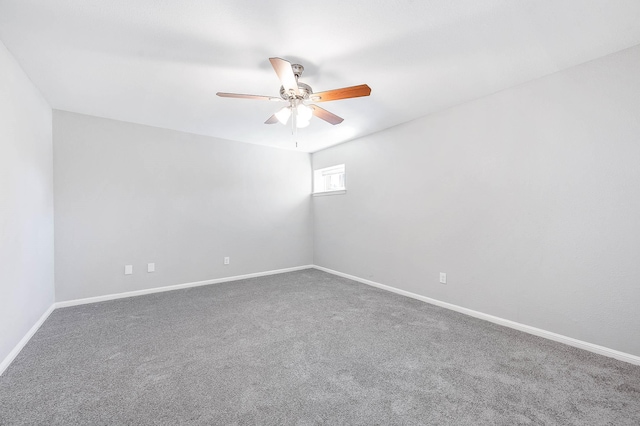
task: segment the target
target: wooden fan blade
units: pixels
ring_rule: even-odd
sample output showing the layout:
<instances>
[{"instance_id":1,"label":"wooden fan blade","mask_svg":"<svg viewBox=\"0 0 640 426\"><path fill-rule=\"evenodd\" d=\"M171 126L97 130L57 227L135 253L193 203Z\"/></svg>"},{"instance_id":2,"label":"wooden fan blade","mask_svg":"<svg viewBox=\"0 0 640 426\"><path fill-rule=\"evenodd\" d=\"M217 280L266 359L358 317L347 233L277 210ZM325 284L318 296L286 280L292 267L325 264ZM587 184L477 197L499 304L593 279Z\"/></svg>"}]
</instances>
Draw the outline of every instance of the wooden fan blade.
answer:
<instances>
[{"instance_id":1,"label":"wooden fan blade","mask_svg":"<svg viewBox=\"0 0 640 426\"><path fill-rule=\"evenodd\" d=\"M274 113L269 119L265 121L265 124L274 124L280 122Z\"/></svg>"},{"instance_id":2,"label":"wooden fan blade","mask_svg":"<svg viewBox=\"0 0 640 426\"><path fill-rule=\"evenodd\" d=\"M320 107L316 105L310 105L313 111L313 115L333 125L339 124L344 121L344 119Z\"/></svg>"},{"instance_id":3,"label":"wooden fan blade","mask_svg":"<svg viewBox=\"0 0 640 426\"><path fill-rule=\"evenodd\" d=\"M326 91L324 92L314 93L310 95L310 99L315 102L323 102L344 99L367 96L369 96L371 92L371 88L368 85L364 84L362 85L354 86Z\"/></svg>"},{"instance_id":4,"label":"wooden fan blade","mask_svg":"<svg viewBox=\"0 0 640 426\"><path fill-rule=\"evenodd\" d=\"M285 90L288 91L293 90L296 95L300 95L296 78L292 68L291 63L283 59L279 58L269 58L269 59Z\"/></svg>"},{"instance_id":5,"label":"wooden fan blade","mask_svg":"<svg viewBox=\"0 0 640 426\"><path fill-rule=\"evenodd\" d=\"M230 93L218 92L216 96L234 98L251 99L262 100L279 101L283 101L283 99L282 98L266 96L258 95L239 94L235 93Z\"/></svg>"}]
</instances>

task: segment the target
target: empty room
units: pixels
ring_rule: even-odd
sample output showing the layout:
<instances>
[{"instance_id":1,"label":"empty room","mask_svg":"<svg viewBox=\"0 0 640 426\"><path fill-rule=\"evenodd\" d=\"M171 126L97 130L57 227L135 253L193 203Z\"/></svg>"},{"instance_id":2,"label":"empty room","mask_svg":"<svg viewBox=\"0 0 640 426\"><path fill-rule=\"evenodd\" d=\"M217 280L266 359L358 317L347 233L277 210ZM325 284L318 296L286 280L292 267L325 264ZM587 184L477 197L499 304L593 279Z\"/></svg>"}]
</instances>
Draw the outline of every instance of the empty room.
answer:
<instances>
[{"instance_id":1,"label":"empty room","mask_svg":"<svg viewBox=\"0 0 640 426\"><path fill-rule=\"evenodd\" d=\"M344 1L0 0L0 425L640 425L640 0L444 0Z\"/></svg>"}]
</instances>

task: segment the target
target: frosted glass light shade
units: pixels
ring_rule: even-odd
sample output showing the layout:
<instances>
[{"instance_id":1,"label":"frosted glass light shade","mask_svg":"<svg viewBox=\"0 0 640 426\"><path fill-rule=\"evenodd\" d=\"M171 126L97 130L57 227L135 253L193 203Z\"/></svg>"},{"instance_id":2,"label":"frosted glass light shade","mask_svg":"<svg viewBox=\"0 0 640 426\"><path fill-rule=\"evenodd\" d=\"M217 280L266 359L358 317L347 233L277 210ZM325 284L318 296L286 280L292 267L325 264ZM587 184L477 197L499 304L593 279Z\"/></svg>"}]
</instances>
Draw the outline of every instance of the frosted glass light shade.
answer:
<instances>
[{"instance_id":1,"label":"frosted glass light shade","mask_svg":"<svg viewBox=\"0 0 640 426\"><path fill-rule=\"evenodd\" d=\"M283 107L282 109L275 113L275 115L278 120L282 125L286 124L288 120L291 115L291 108L289 107Z\"/></svg>"},{"instance_id":2,"label":"frosted glass light shade","mask_svg":"<svg viewBox=\"0 0 640 426\"><path fill-rule=\"evenodd\" d=\"M301 122L307 122L311 119L312 115L312 109L309 107L301 103L297 107L297 119Z\"/></svg>"}]
</instances>

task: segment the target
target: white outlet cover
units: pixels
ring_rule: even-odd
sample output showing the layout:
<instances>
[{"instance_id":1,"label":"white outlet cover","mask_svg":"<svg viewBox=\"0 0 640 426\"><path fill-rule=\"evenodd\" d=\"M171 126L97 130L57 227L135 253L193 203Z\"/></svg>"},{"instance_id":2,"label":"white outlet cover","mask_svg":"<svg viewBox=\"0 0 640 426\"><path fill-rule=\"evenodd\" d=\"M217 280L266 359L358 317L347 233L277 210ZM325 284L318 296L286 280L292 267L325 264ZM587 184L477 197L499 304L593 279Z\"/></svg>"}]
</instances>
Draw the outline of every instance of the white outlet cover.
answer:
<instances>
[{"instance_id":1,"label":"white outlet cover","mask_svg":"<svg viewBox=\"0 0 640 426\"><path fill-rule=\"evenodd\" d=\"M133 274L133 265L125 265L125 272L124 270L125 275L129 275Z\"/></svg>"},{"instance_id":2,"label":"white outlet cover","mask_svg":"<svg viewBox=\"0 0 640 426\"><path fill-rule=\"evenodd\" d=\"M446 284L446 273L442 273L441 271L440 276L440 283Z\"/></svg>"},{"instance_id":3,"label":"white outlet cover","mask_svg":"<svg viewBox=\"0 0 640 426\"><path fill-rule=\"evenodd\" d=\"M230 257L224 257L224 264L226 265L230 264Z\"/></svg>"},{"instance_id":4,"label":"white outlet cover","mask_svg":"<svg viewBox=\"0 0 640 426\"><path fill-rule=\"evenodd\" d=\"M148 263L148 273L154 272L155 270L155 263Z\"/></svg>"}]
</instances>

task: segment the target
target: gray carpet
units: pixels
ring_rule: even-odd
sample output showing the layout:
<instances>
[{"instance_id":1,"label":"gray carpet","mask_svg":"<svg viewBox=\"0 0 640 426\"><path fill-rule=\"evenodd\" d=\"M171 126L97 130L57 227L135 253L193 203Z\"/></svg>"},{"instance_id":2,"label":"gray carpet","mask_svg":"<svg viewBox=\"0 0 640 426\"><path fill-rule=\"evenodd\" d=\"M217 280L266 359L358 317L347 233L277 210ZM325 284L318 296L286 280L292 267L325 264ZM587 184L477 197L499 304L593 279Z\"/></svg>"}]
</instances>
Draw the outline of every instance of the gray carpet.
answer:
<instances>
[{"instance_id":1,"label":"gray carpet","mask_svg":"<svg viewBox=\"0 0 640 426\"><path fill-rule=\"evenodd\" d=\"M101 424L156 425L194 424L199 425L303 425L324 424L347 425L514 425L518 424L607 425L640 425L640 368L453 312L315 270L303 271L56 310L0 378L0 424L83 425Z\"/></svg>"}]
</instances>

